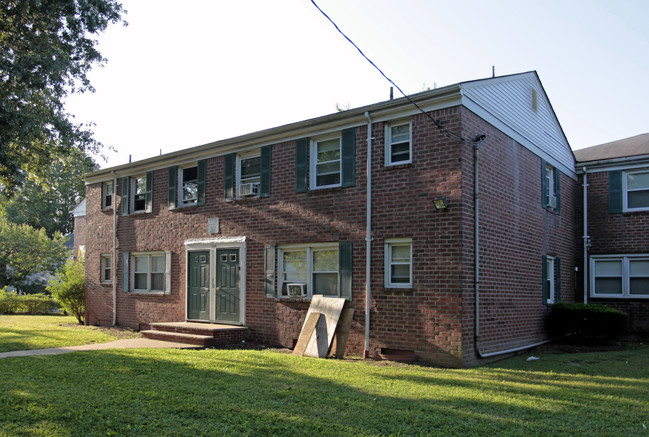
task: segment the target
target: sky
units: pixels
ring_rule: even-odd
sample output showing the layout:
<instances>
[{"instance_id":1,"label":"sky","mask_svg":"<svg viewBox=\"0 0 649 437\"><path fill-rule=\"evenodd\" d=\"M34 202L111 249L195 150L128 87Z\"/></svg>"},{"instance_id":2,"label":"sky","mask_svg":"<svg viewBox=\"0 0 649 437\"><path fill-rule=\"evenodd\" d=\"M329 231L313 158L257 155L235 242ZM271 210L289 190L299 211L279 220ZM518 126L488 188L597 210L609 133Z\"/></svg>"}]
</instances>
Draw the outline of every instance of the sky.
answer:
<instances>
[{"instance_id":1,"label":"sky","mask_svg":"<svg viewBox=\"0 0 649 437\"><path fill-rule=\"evenodd\" d=\"M97 92L69 97L66 107L78 123L94 123L95 138L105 145L106 160L97 159L102 169L264 129L334 113L338 107L353 108L388 100L391 84L347 42L309 0L185 0L122 0L129 26L112 25L98 37L98 49L108 61L103 67L95 67L89 77ZM648 132L649 72L649 1L643 0L347 0L315 0L318 5L372 61L407 94L491 76L493 67L497 76L536 70L572 148L579 149Z\"/></svg>"}]
</instances>

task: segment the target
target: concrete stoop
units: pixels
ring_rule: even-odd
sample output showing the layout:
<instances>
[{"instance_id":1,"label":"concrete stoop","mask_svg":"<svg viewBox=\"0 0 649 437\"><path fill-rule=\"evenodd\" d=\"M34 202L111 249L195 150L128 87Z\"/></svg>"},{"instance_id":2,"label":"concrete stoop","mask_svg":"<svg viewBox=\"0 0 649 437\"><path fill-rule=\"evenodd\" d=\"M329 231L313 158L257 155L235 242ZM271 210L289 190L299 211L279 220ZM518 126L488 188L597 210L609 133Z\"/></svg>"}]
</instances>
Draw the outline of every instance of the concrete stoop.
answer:
<instances>
[{"instance_id":1,"label":"concrete stoop","mask_svg":"<svg viewBox=\"0 0 649 437\"><path fill-rule=\"evenodd\" d=\"M142 335L147 338L166 341L189 344L205 347L239 343L248 338L248 328L244 326L238 326L218 324L187 322L170 322L166 323L152 323L149 330L140 331Z\"/></svg>"}]
</instances>

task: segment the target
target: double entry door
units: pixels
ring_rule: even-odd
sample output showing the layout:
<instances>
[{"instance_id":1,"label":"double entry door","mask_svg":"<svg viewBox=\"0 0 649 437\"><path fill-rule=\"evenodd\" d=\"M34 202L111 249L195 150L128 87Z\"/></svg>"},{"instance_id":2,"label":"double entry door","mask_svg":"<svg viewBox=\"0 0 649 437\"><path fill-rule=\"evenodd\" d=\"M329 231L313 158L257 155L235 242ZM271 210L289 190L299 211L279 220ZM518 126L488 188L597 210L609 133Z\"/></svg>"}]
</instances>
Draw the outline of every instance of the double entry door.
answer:
<instances>
[{"instance_id":1,"label":"double entry door","mask_svg":"<svg viewBox=\"0 0 649 437\"><path fill-rule=\"evenodd\" d=\"M188 303L187 316L189 320L210 321L219 322L240 323L241 300L239 279L240 257L239 249L234 249L217 249L213 251L199 251L189 252L188 269Z\"/></svg>"}]
</instances>

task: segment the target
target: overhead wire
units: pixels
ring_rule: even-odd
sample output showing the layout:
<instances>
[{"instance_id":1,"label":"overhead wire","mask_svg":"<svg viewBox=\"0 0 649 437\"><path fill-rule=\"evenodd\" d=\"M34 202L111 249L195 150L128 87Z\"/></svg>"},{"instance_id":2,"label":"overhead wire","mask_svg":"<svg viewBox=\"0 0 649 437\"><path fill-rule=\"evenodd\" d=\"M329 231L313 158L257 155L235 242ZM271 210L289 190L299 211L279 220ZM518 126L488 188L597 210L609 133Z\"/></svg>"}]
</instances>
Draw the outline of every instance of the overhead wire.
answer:
<instances>
[{"instance_id":1,"label":"overhead wire","mask_svg":"<svg viewBox=\"0 0 649 437\"><path fill-rule=\"evenodd\" d=\"M423 114L431 120L435 124L438 129L449 137L461 142L472 145L477 145L484 141L485 137L484 135L479 135L474 141L466 140L461 136L450 131L444 127L442 121L433 117L430 113L426 112L374 63L339 27L316 3L315 0L311 0L311 2L320 12L335 28L363 57L368 62L391 84L413 105Z\"/></svg>"}]
</instances>

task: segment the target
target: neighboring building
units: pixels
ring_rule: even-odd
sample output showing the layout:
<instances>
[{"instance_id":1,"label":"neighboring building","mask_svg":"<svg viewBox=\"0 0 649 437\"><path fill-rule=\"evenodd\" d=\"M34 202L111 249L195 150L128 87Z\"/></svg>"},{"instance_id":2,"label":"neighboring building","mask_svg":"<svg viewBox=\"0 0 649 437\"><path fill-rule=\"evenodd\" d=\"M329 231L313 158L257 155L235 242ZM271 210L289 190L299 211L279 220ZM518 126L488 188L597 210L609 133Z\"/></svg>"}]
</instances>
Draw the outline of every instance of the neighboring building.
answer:
<instances>
[{"instance_id":1,"label":"neighboring building","mask_svg":"<svg viewBox=\"0 0 649 437\"><path fill-rule=\"evenodd\" d=\"M586 244L585 280L587 293L586 301L602 303L621 309L629 315L628 331L649 335L649 264L649 133L629 138L575 151L581 184L586 179L584 193L588 204L583 215L583 198L579 206Z\"/></svg>"},{"instance_id":2,"label":"neighboring building","mask_svg":"<svg viewBox=\"0 0 649 437\"><path fill-rule=\"evenodd\" d=\"M86 199L83 199L72 211L74 219L74 232L69 237L68 243L73 246L69 248L73 251L74 258L83 258L85 255L86 227Z\"/></svg>"},{"instance_id":3,"label":"neighboring building","mask_svg":"<svg viewBox=\"0 0 649 437\"><path fill-rule=\"evenodd\" d=\"M425 114L405 97L254 133L95 172L87 177L86 244L87 319L90 324L119 324L142 329L155 322L194 321L246 325L253 340L294 347L313 294L345 297L355 314L346 352L373 356L385 349L411 350L425 360L444 366L474 366L514 350L545 340L544 320L552 302L575 300L578 227L575 200L579 193L574 156L535 71L462 83L409 96Z\"/></svg>"}]
</instances>

